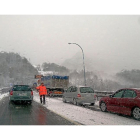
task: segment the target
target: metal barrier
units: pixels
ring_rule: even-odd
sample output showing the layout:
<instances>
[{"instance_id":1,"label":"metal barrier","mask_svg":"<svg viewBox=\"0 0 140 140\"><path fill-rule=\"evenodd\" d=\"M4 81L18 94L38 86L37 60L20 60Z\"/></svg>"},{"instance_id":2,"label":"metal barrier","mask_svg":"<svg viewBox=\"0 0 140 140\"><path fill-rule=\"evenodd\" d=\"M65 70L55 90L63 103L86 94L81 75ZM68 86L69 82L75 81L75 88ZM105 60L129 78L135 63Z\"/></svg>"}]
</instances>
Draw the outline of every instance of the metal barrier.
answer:
<instances>
[{"instance_id":1,"label":"metal barrier","mask_svg":"<svg viewBox=\"0 0 140 140\"><path fill-rule=\"evenodd\" d=\"M109 91L111 92L105 91L95 91L95 97L98 102L102 97L106 97L113 94L115 92L113 91Z\"/></svg>"}]
</instances>

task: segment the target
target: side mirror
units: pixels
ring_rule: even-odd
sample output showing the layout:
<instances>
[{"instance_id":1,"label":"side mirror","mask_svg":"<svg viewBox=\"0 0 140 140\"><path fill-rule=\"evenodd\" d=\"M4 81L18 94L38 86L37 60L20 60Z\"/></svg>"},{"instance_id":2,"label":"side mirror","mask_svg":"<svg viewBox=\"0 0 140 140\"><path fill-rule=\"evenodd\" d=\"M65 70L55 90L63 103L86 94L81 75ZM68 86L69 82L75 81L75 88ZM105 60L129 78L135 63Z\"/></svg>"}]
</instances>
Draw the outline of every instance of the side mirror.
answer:
<instances>
[{"instance_id":1,"label":"side mirror","mask_svg":"<svg viewBox=\"0 0 140 140\"><path fill-rule=\"evenodd\" d=\"M108 96L111 98L114 96L110 95Z\"/></svg>"}]
</instances>

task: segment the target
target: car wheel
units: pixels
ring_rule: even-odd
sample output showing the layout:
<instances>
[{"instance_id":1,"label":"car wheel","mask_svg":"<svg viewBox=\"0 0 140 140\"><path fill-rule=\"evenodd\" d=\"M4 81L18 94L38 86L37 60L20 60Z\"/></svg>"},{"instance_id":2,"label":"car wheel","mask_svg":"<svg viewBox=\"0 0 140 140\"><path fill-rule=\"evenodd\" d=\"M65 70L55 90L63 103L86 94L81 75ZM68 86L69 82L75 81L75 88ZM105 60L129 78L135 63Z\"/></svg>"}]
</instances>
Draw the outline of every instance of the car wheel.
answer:
<instances>
[{"instance_id":1,"label":"car wheel","mask_svg":"<svg viewBox=\"0 0 140 140\"><path fill-rule=\"evenodd\" d=\"M66 103L66 100L64 96L63 97L63 102Z\"/></svg>"},{"instance_id":2,"label":"car wheel","mask_svg":"<svg viewBox=\"0 0 140 140\"><path fill-rule=\"evenodd\" d=\"M101 102L100 107L100 108L102 112L106 112L107 110L106 104L103 102Z\"/></svg>"},{"instance_id":3,"label":"car wheel","mask_svg":"<svg viewBox=\"0 0 140 140\"><path fill-rule=\"evenodd\" d=\"M54 97L54 95L52 94L50 94L50 97Z\"/></svg>"},{"instance_id":4,"label":"car wheel","mask_svg":"<svg viewBox=\"0 0 140 140\"><path fill-rule=\"evenodd\" d=\"M91 103L91 106L94 106L95 103Z\"/></svg>"},{"instance_id":5,"label":"car wheel","mask_svg":"<svg viewBox=\"0 0 140 140\"><path fill-rule=\"evenodd\" d=\"M139 107L135 107L132 112L132 116L135 118L133 119L140 120L140 108Z\"/></svg>"}]
</instances>

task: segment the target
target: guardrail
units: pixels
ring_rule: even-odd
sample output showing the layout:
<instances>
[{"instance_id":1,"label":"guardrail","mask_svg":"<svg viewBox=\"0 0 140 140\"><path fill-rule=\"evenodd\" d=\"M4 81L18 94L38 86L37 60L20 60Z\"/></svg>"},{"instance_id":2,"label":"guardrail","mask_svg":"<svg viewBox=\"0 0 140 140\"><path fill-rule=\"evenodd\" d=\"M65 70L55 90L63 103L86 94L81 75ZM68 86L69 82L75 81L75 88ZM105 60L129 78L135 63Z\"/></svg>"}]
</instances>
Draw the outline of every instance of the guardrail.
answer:
<instances>
[{"instance_id":1,"label":"guardrail","mask_svg":"<svg viewBox=\"0 0 140 140\"><path fill-rule=\"evenodd\" d=\"M113 94L115 92L113 91L95 91L95 96L98 102L102 97L105 97Z\"/></svg>"}]
</instances>

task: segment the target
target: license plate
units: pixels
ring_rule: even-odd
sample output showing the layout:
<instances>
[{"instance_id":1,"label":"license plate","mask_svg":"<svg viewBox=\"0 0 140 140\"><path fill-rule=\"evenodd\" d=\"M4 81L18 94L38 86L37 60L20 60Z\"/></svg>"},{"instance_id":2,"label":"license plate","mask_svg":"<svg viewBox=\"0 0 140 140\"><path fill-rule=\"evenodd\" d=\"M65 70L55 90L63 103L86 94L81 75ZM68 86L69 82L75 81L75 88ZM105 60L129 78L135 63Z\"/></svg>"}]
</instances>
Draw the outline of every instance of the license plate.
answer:
<instances>
[{"instance_id":1,"label":"license plate","mask_svg":"<svg viewBox=\"0 0 140 140\"><path fill-rule=\"evenodd\" d=\"M91 97L91 95L86 95L86 97Z\"/></svg>"},{"instance_id":2,"label":"license plate","mask_svg":"<svg viewBox=\"0 0 140 140\"><path fill-rule=\"evenodd\" d=\"M27 96L27 93L20 93L17 95L22 96Z\"/></svg>"}]
</instances>

